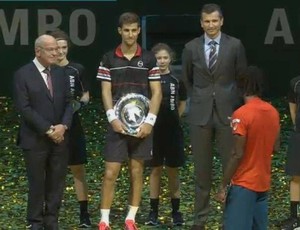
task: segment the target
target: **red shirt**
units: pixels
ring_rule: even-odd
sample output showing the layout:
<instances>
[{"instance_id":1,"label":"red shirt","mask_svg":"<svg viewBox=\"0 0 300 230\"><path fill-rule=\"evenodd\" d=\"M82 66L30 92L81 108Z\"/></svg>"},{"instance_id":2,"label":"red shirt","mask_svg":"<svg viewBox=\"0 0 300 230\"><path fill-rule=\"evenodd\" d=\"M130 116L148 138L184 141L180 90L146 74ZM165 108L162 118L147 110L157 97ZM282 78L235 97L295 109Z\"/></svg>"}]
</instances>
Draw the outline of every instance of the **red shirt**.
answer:
<instances>
[{"instance_id":1,"label":"red shirt","mask_svg":"<svg viewBox=\"0 0 300 230\"><path fill-rule=\"evenodd\" d=\"M271 173L271 159L274 147L280 128L279 114L273 106L257 97L251 99L243 106L234 112L232 119L233 134L237 134L246 137L246 142L243 157L237 170L232 179L232 184L241 186L257 192L264 192L270 189Z\"/></svg>"}]
</instances>

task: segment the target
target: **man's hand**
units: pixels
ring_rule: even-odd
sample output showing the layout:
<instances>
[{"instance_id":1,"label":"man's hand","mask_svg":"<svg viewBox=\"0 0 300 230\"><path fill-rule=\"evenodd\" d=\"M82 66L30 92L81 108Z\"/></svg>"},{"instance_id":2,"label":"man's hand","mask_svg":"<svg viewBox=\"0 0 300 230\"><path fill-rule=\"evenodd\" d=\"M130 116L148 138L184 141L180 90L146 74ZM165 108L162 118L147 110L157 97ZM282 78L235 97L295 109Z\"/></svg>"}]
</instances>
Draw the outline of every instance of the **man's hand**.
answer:
<instances>
[{"instance_id":1,"label":"man's hand","mask_svg":"<svg viewBox=\"0 0 300 230\"><path fill-rule=\"evenodd\" d=\"M219 189L216 195L215 194L215 199L221 203L225 203L227 194L227 188L222 186L222 184L219 188Z\"/></svg>"},{"instance_id":2,"label":"man's hand","mask_svg":"<svg viewBox=\"0 0 300 230\"><path fill-rule=\"evenodd\" d=\"M53 128L51 129L55 130L50 134L48 135L54 142L58 144L59 143L61 143L64 139L64 134L66 130L64 125L60 124L57 125L51 127Z\"/></svg>"},{"instance_id":3,"label":"man's hand","mask_svg":"<svg viewBox=\"0 0 300 230\"><path fill-rule=\"evenodd\" d=\"M124 124L118 119L114 119L111 123L111 125L114 131L118 133L124 134L125 136L126 132L126 128Z\"/></svg>"},{"instance_id":4,"label":"man's hand","mask_svg":"<svg viewBox=\"0 0 300 230\"><path fill-rule=\"evenodd\" d=\"M146 137L152 132L153 126L147 123L143 123L139 128L139 131L136 136L138 138L144 138Z\"/></svg>"}]
</instances>

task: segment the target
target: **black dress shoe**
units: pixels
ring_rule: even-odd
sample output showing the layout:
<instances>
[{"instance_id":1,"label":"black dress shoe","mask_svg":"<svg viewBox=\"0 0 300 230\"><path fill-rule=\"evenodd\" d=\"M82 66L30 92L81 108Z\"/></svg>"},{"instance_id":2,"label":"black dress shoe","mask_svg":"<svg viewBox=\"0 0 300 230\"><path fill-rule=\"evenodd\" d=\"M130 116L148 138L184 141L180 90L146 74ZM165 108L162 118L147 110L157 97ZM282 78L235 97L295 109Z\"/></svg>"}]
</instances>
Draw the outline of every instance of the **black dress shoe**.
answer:
<instances>
[{"instance_id":1,"label":"black dress shoe","mask_svg":"<svg viewBox=\"0 0 300 230\"><path fill-rule=\"evenodd\" d=\"M278 226L280 230L290 230L298 228L300 225L300 219L298 218L292 217L290 217L286 219L278 223L277 222L277 226Z\"/></svg>"},{"instance_id":2,"label":"black dress shoe","mask_svg":"<svg viewBox=\"0 0 300 230\"><path fill-rule=\"evenodd\" d=\"M205 226L201 225L193 225L191 228L191 230L205 230Z\"/></svg>"},{"instance_id":3,"label":"black dress shoe","mask_svg":"<svg viewBox=\"0 0 300 230\"><path fill-rule=\"evenodd\" d=\"M43 230L44 229L43 226L42 226L39 224L27 224L26 227L26 229L31 230Z\"/></svg>"},{"instance_id":4,"label":"black dress shoe","mask_svg":"<svg viewBox=\"0 0 300 230\"><path fill-rule=\"evenodd\" d=\"M58 223L52 223L54 224L49 224L44 226L44 230L59 230Z\"/></svg>"}]
</instances>

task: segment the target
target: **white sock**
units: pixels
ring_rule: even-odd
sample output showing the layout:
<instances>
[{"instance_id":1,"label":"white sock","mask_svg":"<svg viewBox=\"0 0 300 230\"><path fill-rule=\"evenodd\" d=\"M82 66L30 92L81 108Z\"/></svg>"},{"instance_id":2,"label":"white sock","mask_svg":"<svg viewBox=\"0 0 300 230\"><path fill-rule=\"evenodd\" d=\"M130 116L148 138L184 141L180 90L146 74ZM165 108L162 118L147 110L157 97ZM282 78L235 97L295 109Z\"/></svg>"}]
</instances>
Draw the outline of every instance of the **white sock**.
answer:
<instances>
[{"instance_id":1,"label":"white sock","mask_svg":"<svg viewBox=\"0 0 300 230\"><path fill-rule=\"evenodd\" d=\"M110 209L102 209L100 210L101 214L101 218L100 222L105 222L108 226L109 224L109 219Z\"/></svg>"},{"instance_id":2,"label":"white sock","mask_svg":"<svg viewBox=\"0 0 300 230\"><path fill-rule=\"evenodd\" d=\"M135 217L139 207L137 206L133 206L129 205L129 209L126 219L127 221L128 219L131 220L135 221Z\"/></svg>"}]
</instances>

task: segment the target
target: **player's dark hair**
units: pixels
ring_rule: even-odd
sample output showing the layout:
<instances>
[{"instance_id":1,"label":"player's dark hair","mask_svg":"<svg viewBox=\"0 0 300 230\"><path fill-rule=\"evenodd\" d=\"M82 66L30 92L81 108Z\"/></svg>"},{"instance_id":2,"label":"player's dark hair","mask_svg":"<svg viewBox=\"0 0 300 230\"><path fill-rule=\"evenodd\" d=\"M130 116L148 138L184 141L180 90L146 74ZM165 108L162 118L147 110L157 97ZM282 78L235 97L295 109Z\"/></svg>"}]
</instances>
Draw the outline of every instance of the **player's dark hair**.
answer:
<instances>
[{"instance_id":1,"label":"player's dark hair","mask_svg":"<svg viewBox=\"0 0 300 230\"><path fill-rule=\"evenodd\" d=\"M126 12L122 14L121 14L119 18L119 25L117 26L121 27L125 24L130 24L137 23L140 28L140 18L136 13L130 12Z\"/></svg>"},{"instance_id":2,"label":"player's dark hair","mask_svg":"<svg viewBox=\"0 0 300 230\"><path fill-rule=\"evenodd\" d=\"M264 87L264 81L265 83L264 75L262 70L255 66L248 66L244 71L240 77L243 94L245 96L257 96L261 97L263 95Z\"/></svg>"}]
</instances>

